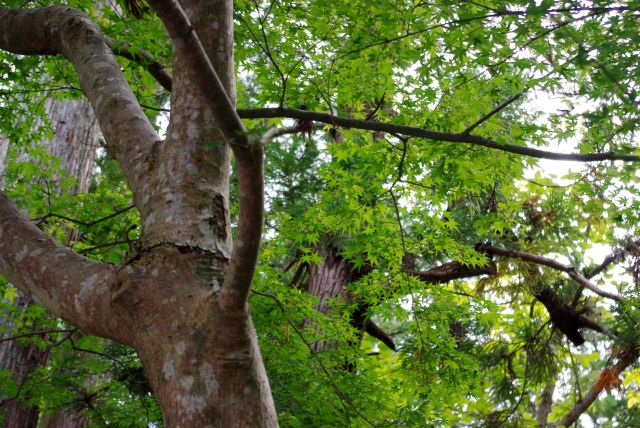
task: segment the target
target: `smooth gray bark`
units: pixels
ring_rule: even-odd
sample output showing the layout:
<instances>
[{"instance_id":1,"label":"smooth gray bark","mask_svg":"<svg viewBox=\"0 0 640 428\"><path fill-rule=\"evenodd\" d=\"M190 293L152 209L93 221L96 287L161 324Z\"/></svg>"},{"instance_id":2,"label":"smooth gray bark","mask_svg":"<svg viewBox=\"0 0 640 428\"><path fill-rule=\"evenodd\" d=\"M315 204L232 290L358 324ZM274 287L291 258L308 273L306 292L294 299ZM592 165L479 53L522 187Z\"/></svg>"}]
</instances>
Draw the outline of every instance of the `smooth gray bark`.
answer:
<instances>
[{"instance_id":1,"label":"smooth gray bark","mask_svg":"<svg viewBox=\"0 0 640 428\"><path fill-rule=\"evenodd\" d=\"M186 0L180 3L164 0L151 2L167 28L173 45L173 71L174 83L169 130L166 141L160 141L135 98L99 29L85 15L64 6L19 10L0 9L0 48L23 55L63 54L71 62L100 122L107 149L120 165L142 218L142 239L126 260L116 267L91 261L53 243L18 213L6 196L0 193L0 272L41 301L49 310L91 334L117 340L137 349L161 406L166 426L277 427L276 413L247 303L261 238L263 214L263 147L250 142L234 107L232 2L228 0ZM230 160L229 145L235 156L239 181L239 213L236 240L231 245L231 225L228 211Z\"/></svg>"}]
</instances>

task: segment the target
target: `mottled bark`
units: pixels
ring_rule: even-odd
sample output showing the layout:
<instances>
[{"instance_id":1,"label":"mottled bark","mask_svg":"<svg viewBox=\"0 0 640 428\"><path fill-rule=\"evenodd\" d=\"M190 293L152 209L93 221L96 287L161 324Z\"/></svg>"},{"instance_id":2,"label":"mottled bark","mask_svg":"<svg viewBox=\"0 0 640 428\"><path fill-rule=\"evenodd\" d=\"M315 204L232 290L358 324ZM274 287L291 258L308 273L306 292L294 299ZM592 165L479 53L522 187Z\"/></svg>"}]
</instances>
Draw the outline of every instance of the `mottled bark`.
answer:
<instances>
[{"instance_id":1,"label":"mottled bark","mask_svg":"<svg viewBox=\"0 0 640 428\"><path fill-rule=\"evenodd\" d=\"M53 312L90 333L117 340L137 349L169 427L277 427L275 409L246 303L256 263L261 234L263 202L262 146L250 143L234 107L232 14L231 1L184 0L181 4L168 0L151 2L170 33L174 52L172 109L167 140L160 143L126 83L106 43L96 26L80 13L61 6L15 11L0 8L0 48L22 54L64 54L72 63L102 127L107 149L122 167L143 223L141 243L119 267L92 262L55 245L19 215L4 195L0 194L0 272L34 295ZM230 158L228 142L235 155L239 180L239 208L237 238L232 247L228 209ZM66 266L63 273L53 267Z\"/></svg>"}]
</instances>

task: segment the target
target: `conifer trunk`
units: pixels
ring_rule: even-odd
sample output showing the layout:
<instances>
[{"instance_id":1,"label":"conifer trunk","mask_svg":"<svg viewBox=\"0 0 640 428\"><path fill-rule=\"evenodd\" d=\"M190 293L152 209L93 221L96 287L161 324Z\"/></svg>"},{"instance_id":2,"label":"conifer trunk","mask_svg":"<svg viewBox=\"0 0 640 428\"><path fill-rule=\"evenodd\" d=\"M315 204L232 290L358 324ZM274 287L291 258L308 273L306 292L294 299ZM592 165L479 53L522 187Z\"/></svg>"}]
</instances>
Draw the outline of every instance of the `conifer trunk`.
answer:
<instances>
[{"instance_id":1,"label":"conifer trunk","mask_svg":"<svg viewBox=\"0 0 640 428\"><path fill-rule=\"evenodd\" d=\"M47 99L45 103L48 119L55 133L53 139L44 143L47 151L61 159L61 167L77 180L76 192L86 192L89 187L90 174L95 162L100 133L95 117L86 102L66 100ZM0 368L14 372L14 378L18 385L23 385L34 370L47 362L48 350L40 348L32 344L22 345L13 340L0 343ZM5 428L17 427L25 428L37 426L39 412L37 408L26 404L19 397L15 398L6 398L0 402L0 412L5 413ZM0 338L10 338L15 332L14 324L22 319L29 306L35 303L31 295L18 290L18 299L17 306L20 312L9 317L0 317L0 323L4 332ZM60 414L59 419L71 421L66 427L78 427L80 420L76 415ZM6 154L8 142L3 145ZM43 124L35 122L34 128ZM0 176L4 166L0 164ZM0 161L4 161L4 156L0 156ZM61 191L58 183L57 192Z\"/></svg>"}]
</instances>

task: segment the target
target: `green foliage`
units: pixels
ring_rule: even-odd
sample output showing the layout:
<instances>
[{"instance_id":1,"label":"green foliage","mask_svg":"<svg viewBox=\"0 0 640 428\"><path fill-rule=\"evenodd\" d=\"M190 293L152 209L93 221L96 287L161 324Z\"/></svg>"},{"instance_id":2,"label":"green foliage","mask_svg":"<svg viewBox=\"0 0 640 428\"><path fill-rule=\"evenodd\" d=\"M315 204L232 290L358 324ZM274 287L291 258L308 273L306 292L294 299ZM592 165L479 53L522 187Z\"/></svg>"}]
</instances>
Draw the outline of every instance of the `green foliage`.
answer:
<instances>
[{"instance_id":1,"label":"green foliage","mask_svg":"<svg viewBox=\"0 0 640 428\"><path fill-rule=\"evenodd\" d=\"M542 391L554 384L557 391L549 422L563 417L611 363L618 347L638 345L638 252L633 244L640 213L636 165L607 161L580 166L558 176L542 172L537 160L465 143L451 143L326 126L306 135L288 133L266 143L267 215L265 237L250 302L282 427L405 426L535 426ZM234 5L239 107L285 106L453 133L469 132L495 141L562 152L639 154L635 141L638 123L638 2L504 1L296 0L283 2L238 0ZM53 135L48 126L32 126L44 117L42 101L46 96L78 97L79 85L71 67L61 58L22 57L0 53L0 133L11 142L5 175L6 192L46 232L88 256L114 264L121 261L140 232L138 213L127 208L132 200L114 161L105 154L99 158L89 194L70 196L75 183L39 142ZM70 335L68 325L45 316L38 306L16 310L17 292L1 282L2 313L18 317L12 336L51 329L19 340L50 350L49 362L21 386L0 372L0 396L16 396L50 413L60 409L83 409L91 426L159 426L160 416L133 351L95 338ZM595 248L619 255L618 263L630 272L603 273L591 279L598 287L614 287L626 300L618 305L583 291L574 307L604 327L605 333L581 329L587 344L575 347L550 320L549 312L534 296L549 285L564 303L571 304L579 286L558 271L514 259L495 258L496 275L431 284L421 281L406 270L424 271L452 260L477 269L491 262L475 245L487 242L563 261L586 274L603 260L588 255ZM149 13L139 20L108 8L97 14L91 1L68 2L90 14L117 45L125 42L132 54L144 50L170 69L170 45L158 20ZM624 379L620 392L613 390L587 412L597 426L638 426L639 374L635 368ZM309 292L310 265L321 265L329 248L349 263L350 273L364 273L327 302L328 313L318 311L320 299ZM139 64L118 59L138 98L154 121L169 98ZM353 314L359 310L394 338L396 351L354 327ZM269 129L291 125L289 120L247 121L252 137ZM76 230L80 239L68 241L69 230ZM505 102L521 92L523 96L507 106ZM121 210L121 215L95 223Z\"/></svg>"}]
</instances>

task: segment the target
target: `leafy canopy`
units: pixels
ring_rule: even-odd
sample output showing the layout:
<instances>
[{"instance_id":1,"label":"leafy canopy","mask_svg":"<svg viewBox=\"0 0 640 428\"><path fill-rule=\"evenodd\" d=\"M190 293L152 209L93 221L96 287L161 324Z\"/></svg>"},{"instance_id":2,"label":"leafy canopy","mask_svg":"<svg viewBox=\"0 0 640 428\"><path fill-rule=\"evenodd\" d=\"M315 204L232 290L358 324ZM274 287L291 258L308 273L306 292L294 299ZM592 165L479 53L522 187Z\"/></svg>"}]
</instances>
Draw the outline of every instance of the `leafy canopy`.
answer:
<instances>
[{"instance_id":1,"label":"leafy canopy","mask_svg":"<svg viewBox=\"0 0 640 428\"><path fill-rule=\"evenodd\" d=\"M556 389L548 421L560 420L593 385L616 387L586 411L597 426L639 425L637 369L607 378L621 350L637 349L638 309L636 225L640 211L636 162L574 163L562 178L539 171L539 159L466 143L299 122L296 129L267 142L267 223L251 304L282 426L535 426L545 391ZM555 152L637 154L639 59L638 2L516 1L269 1L239 0L235 5L238 108L287 107L462 135L470 134L495 141L499 148L511 144ZM44 117L40 102L47 97L79 98L82 94L70 65L59 58L18 57L1 52L1 132L11 143L5 178L6 192L37 221L54 212L89 224L129 205L131 198L113 161L103 155L89 194L71 196L64 192L73 182L62 180L60 195L45 191L57 163L38 142L50 136L52 129L32 127L33 117ZM140 380L139 364L129 350L91 338L75 344L62 332L23 338L63 351L51 353L49 363L21 389L7 380L2 395L17 395L47 411L81 402L82 394L96 394L86 415L94 425L141 426L159 422L158 410ZM406 272L407 260L420 272L453 260L467 267L486 267L491 257L477 248L481 242L567 262L586 276L610 253L619 267L592 277L594 284L622 295L620 303L599 297L556 269L515 258L494 256L495 275L428 284ZM134 53L144 51L170 71L170 46L157 19L147 13L139 21L118 7L97 9L91 1L68 1L94 18L107 36ZM39 226L62 240L69 229L79 227L83 237L73 248L114 264L126 256L128 241L136 238L137 213L130 209L118 217L86 227L52 215ZM323 263L323 251L332 246L355 268L371 267L371 273L348 285L348 292L332 300L327 315L314 310L318 298L308 293L296 267ZM169 97L140 63L120 58L122 68L149 115L157 120ZM585 345L572 344L538 296L546 289L602 328L582 329ZM367 335L361 343L350 323L356 305L365 302L368 316L394 337L396 353ZM33 309L20 327L62 330L69 328ZM245 121L251 132L259 136L272 127L297 126L282 117ZM4 309L11 311L15 292L4 284ZM86 348L93 353L91 359L68 359ZM329 340L332 345L318 353L310 345ZM38 163L20 161L23 151ZM92 379L90 392L80 379Z\"/></svg>"}]
</instances>

